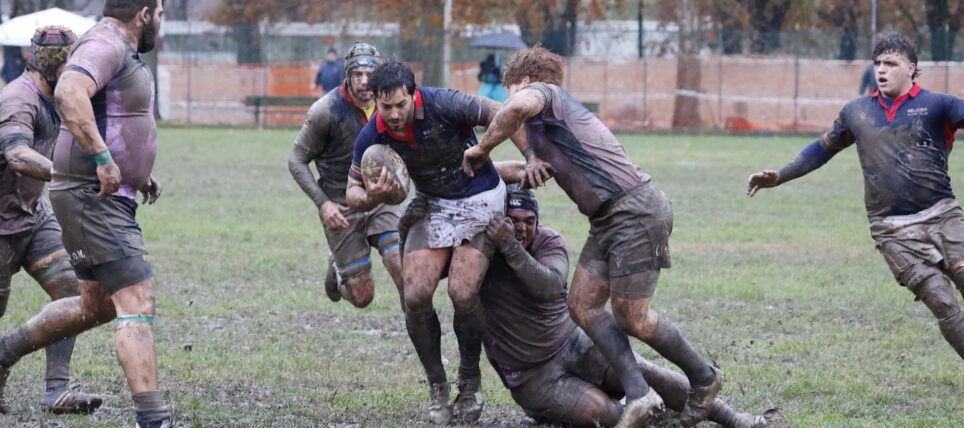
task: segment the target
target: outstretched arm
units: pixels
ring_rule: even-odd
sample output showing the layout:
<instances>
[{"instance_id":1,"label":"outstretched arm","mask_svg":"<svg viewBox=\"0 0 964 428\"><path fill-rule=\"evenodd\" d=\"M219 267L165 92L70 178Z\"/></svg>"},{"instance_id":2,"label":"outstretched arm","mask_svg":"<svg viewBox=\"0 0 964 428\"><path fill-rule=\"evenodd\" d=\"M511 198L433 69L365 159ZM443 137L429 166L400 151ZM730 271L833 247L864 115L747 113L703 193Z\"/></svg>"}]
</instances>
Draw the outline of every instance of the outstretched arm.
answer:
<instances>
[{"instance_id":1,"label":"outstretched arm","mask_svg":"<svg viewBox=\"0 0 964 428\"><path fill-rule=\"evenodd\" d=\"M9 167L18 173L41 181L51 181L51 176L52 164L50 160L32 149L24 141L17 145L17 141L4 147L3 155L6 159Z\"/></svg>"},{"instance_id":2,"label":"outstretched arm","mask_svg":"<svg viewBox=\"0 0 964 428\"><path fill-rule=\"evenodd\" d=\"M473 176L475 169L483 164L488 158L492 150L507 139L512 138L516 145L527 159L531 158L532 154L525 139L522 127L525 121L537 115L544 108L544 100L533 90L522 89L507 100L490 121L488 129L479 145L466 150L463 159L463 169L468 175Z\"/></svg>"},{"instance_id":3,"label":"outstretched arm","mask_svg":"<svg viewBox=\"0 0 964 428\"><path fill-rule=\"evenodd\" d=\"M830 132L806 146L789 162L777 171L765 170L752 175L748 179L747 195L752 197L762 188L771 188L803 176L827 163L830 159L846 147L846 145L836 145L831 141Z\"/></svg>"}]
</instances>

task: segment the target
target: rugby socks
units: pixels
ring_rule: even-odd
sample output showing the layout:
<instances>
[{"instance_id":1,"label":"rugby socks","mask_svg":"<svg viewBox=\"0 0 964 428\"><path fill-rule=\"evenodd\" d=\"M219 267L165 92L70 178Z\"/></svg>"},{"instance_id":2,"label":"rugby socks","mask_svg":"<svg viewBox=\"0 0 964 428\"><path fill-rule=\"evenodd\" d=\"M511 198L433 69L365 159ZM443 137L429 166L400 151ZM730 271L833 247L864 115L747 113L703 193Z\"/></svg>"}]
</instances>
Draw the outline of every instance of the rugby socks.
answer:
<instances>
[{"instance_id":1,"label":"rugby socks","mask_svg":"<svg viewBox=\"0 0 964 428\"><path fill-rule=\"evenodd\" d=\"M441 337L440 321L433 306L429 306L423 309L415 311L405 311L406 327L411 340L430 384L447 383L447 378L441 359L440 341Z\"/></svg>"},{"instance_id":2,"label":"rugby socks","mask_svg":"<svg viewBox=\"0 0 964 428\"><path fill-rule=\"evenodd\" d=\"M1 338L0 339L0 365L9 368L16 364L23 356L39 348L31 342L26 330L29 323L20 326L13 332Z\"/></svg>"},{"instance_id":3,"label":"rugby socks","mask_svg":"<svg viewBox=\"0 0 964 428\"><path fill-rule=\"evenodd\" d=\"M711 368L706 364L686 339L676 324L659 314L656 327L651 337L644 341L662 356L682 369L690 381L691 386L701 386L709 384L715 379Z\"/></svg>"},{"instance_id":4,"label":"rugby socks","mask_svg":"<svg viewBox=\"0 0 964 428\"><path fill-rule=\"evenodd\" d=\"M585 328L587 335L592 339L595 346L611 364L625 391L627 402L641 398L649 392L650 387L646 382L637 364L626 333L618 326L612 314L604 310L600 315L590 321Z\"/></svg>"},{"instance_id":5,"label":"rugby socks","mask_svg":"<svg viewBox=\"0 0 964 428\"><path fill-rule=\"evenodd\" d=\"M455 312L453 323L453 328L457 338L460 354L460 361L458 379L461 383L467 380L480 378L480 361L482 342L482 333L485 313L480 301L476 299L475 305L471 310L464 312Z\"/></svg>"},{"instance_id":6,"label":"rugby socks","mask_svg":"<svg viewBox=\"0 0 964 428\"><path fill-rule=\"evenodd\" d=\"M159 427L163 421L173 418L173 409L169 406L161 395L159 391L149 391L147 392L133 393L132 397L135 407L137 424L142 428L153 427Z\"/></svg>"},{"instance_id":7,"label":"rugby socks","mask_svg":"<svg viewBox=\"0 0 964 428\"><path fill-rule=\"evenodd\" d=\"M69 365L75 342L75 337L71 337L50 345L45 348L46 356L46 391L58 391L67 387L69 380Z\"/></svg>"},{"instance_id":8,"label":"rugby socks","mask_svg":"<svg viewBox=\"0 0 964 428\"><path fill-rule=\"evenodd\" d=\"M959 355L964 360L964 313L958 308L956 314L946 318L939 320L939 327L943 335L947 341Z\"/></svg>"}]
</instances>

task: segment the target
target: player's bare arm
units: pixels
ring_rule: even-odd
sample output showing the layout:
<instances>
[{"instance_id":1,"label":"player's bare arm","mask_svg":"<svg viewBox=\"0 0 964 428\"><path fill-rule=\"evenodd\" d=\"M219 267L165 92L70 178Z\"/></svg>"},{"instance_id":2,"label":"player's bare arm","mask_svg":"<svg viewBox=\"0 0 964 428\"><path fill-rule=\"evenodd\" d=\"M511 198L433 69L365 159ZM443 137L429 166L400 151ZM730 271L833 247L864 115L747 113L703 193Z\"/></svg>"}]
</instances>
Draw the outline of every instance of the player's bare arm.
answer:
<instances>
[{"instance_id":1,"label":"player's bare arm","mask_svg":"<svg viewBox=\"0 0 964 428\"><path fill-rule=\"evenodd\" d=\"M832 145L827 136L823 135L817 140L803 148L794 158L778 171L770 170L765 170L751 175L748 179L747 196L753 197L761 188L772 188L789 181L803 176L817 169L826 163L842 149Z\"/></svg>"},{"instance_id":2,"label":"player's bare arm","mask_svg":"<svg viewBox=\"0 0 964 428\"><path fill-rule=\"evenodd\" d=\"M301 146L296 144L288 161L289 171L296 182L303 191L315 204L318 208L319 217L325 226L333 230L341 230L348 227L349 223L342 213L349 211L349 207L330 200L318 183L309 166L311 158L308 152Z\"/></svg>"},{"instance_id":3,"label":"player's bare arm","mask_svg":"<svg viewBox=\"0 0 964 428\"><path fill-rule=\"evenodd\" d=\"M375 182L365 177L364 183L360 184L353 179L349 179L346 195L347 202L350 207L358 210L371 210L376 206L389 200L393 194L397 194L400 189L400 184L392 176L386 167L383 167L380 175Z\"/></svg>"},{"instance_id":4,"label":"player's bare arm","mask_svg":"<svg viewBox=\"0 0 964 428\"><path fill-rule=\"evenodd\" d=\"M91 99L97 92L97 86L93 79L80 72L69 70L63 73L55 89L55 98L59 112L68 130L74 137L86 153L94 156L97 163L97 174L101 187L98 198L103 199L117 191L120 186L121 176L119 168L113 161L107 146L100 134L95 119Z\"/></svg>"},{"instance_id":5,"label":"player's bare arm","mask_svg":"<svg viewBox=\"0 0 964 428\"><path fill-rule=\"evenodd\" d=\"M511 161L501 161L493 162L497 172L501 179L508 184L513 183L522 183L525 179L525 169L526 163L522 161L515 160Z\"/></svg>"},{"instance_id":6,"label":"player's bare arm","mask_svg":"<svg viewBox=\"0 0 964 428\"><path fill-rule=\"evenodd\" d=\"M480 144L465 151L463 158L463 169L468 175L473 176L476 167L481 165L488 157L492 150L507 139L511 138L527 158L532 154L527 145L521 128L525 121L537 115L542 109L545 101L534 91L523 89L508 99L494 116L489 124L489 127Z\"/></svg>"},{"instance_id":7,"label":"player's bare arm","mask_svg":"<svg viewBox=\"0 0 964 428\"><path fill-rule=\"evenodd\" d=\"M51 181L52 162L44 156L25 145L18 145L7 149L3 154L8 162L9 167L18 173L41 181Z\"/></svg>"}]
</instances>

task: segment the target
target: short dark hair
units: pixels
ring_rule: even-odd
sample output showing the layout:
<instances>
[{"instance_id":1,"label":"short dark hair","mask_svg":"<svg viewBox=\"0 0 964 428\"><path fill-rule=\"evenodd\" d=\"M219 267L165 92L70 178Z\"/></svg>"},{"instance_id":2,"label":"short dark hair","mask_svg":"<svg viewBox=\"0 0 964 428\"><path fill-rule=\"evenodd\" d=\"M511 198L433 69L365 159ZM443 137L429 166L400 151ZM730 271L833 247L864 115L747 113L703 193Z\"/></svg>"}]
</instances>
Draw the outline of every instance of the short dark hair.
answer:
<instances>
[{"instance_id":1,"label":"short dark hair","mask_svg":"<svg viewBox=\"0 0 964 428\"><path fill-rule=\"evenodd\" d=\"M416 87L414 74L409 66L403 63L393 60L389 60L374 69L369 79L369 87L376 97L385 94L390 94L400 88L404 88L406 92L410 95L414 94Z\"/></svg>"},{"instance_id":2,"label":"short dark hair","mask_svg":"<svg viewBox=\"0 0 964 428\"><path fill-rule=\"evenodd\" d=\"M563 62L561 57L538 44L531 48L517 51L506 64L502 80L503 86L508 87L521 82L525 77L529 77L531 82L542 82L561 86L564 75Z\"/></svg>"},{"instance_id":3,"label":"short dark hair","mask_svg":"<svg viewBox=\"0 0 964 428\"><path fill-rule=\"evenodd\" d=\"M107 0L102 13L103 17L111 17L127 23L132 20L140 10L147 7L150 14L153 14L158 3L157 0ZM159 3L163 5L163 0Z\"/></svg>"},{"instance_id":4,"label":"short dark hair","mask_svg":"<svg viewBox=\"0 0 964 428\"><path fill-rule=\"evenodd\" d=\"M921 71L917 68L918 62L918 48L915 42L905 35L898 32L893 32L885 35L877 41L874 47L872 58L875 62L882 55L892 53L905 56L911 63L915 65L915 71L912 77L915 80L919 75Z\"/></svg>"}]
</instances>

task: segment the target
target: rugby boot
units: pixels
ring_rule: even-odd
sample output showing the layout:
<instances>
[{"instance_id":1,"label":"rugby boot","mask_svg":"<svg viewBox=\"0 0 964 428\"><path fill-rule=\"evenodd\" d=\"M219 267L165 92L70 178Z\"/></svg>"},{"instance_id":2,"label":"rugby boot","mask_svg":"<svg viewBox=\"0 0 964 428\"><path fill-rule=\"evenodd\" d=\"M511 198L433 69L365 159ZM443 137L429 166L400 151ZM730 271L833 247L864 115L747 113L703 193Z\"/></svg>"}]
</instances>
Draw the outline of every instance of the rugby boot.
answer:
<instances>
[{"instance_id":1,"label":"rugby boot","mask_svg":"<svg viewBox=\"0 0 964 428\"><path fill-rule=\"evenodd\" d=\"M429 418L433 424L442 425L447 424L451 417L451 410L448 402L450 390L449 383L444 383L430 384L430 393Z\"/></svg>"},{"instance_id":2,"label":"rugby boot","mask_svg":"<svg viewBox=\"0 0 964 428\"><path fill-rule=\"evenodd\" d=\"M654 389L650 388L649 392L642 397L628 402L624 407L623 412L615 428L632 428L645 427L658 422L666 413L665 406L662 399Z\"/></svg>"},{"instance_id":3,"label":"rugby boot","mask_svg":"<svg viewBox=\"0 0 964 428\"><path fill-rule=\"evenodd\" d=\"M789 423L785 416L779 408L766 410L762 415L753 415L746 413L738 413L735 418L733 428L785 428L789 426Z\"/></svg>"},{"instance_id":4,"label":"rugby boot","mask_svg":"<svg viewBox=\"0 0 964 428\"><path fill-rule=\"evenodd\" d=\"M6 401L4 395L7 379L10 373L10 368L0 365L0 414L9 414L11 410Z\"/></svg>"},{"instance_id":5,"label":"rugby boot","mask_svg":"<svg viewBox=\"0 0 964 428\"><path fill-rule=\"evenodd\" d=\"M160 421L142 423L136 423L135 428L170 428L173 426L171 420L172 419L164 419Z\"/></svg>"},{"instance_id":6,"label":"rugby boot","mask_svg":"<svg viewBox=\"0 0 964 428\"><path fill-rule=\"evenodd\" d=\"M333 302L337 302L342 299L342 295L338 285L338 276L335 268L332 264L327 271L324 286L327 297Z\"/></svg>"},{"instance_id":7,"label":"rugby boot","mask_svg":"<svg viewBox=\"0 0 964 428\"><path fill-rule=\"evenodd\" d=\"M103 404L103 399L101 396L74 391L67 387L60 389L46 392L41 401L41 406L44 411L56 414L72 413L87 414L92 413Z\"/></svg>"},{"instance_id":8,"label":"rugby boot","mask_svg":"<svg viewBox=\"0 0 964 428\"><path fill-rule=\"evenodd\" d=\"M715 376L712 382L708 385L702 386L691 387L685 404L680 416L680 422L685 427L693 426L707 418L711 412L713 403L721 388L724 380L724 373L715 367L710 366Z\"/></svg>"},{"instance_id":9,"label":"rugby boot","mask_svg":"<svg viewBox=\"0 0 964 428\"><path fill-rule=\"evenodd\" d=\"M453 418L460 423L471 424L476 422L480 418L484 405L483 395L481 391L481 378L476 378L465 381L460 381L458 386L459 392L453 404Z\"/></svg>"}]
</instances>

